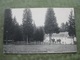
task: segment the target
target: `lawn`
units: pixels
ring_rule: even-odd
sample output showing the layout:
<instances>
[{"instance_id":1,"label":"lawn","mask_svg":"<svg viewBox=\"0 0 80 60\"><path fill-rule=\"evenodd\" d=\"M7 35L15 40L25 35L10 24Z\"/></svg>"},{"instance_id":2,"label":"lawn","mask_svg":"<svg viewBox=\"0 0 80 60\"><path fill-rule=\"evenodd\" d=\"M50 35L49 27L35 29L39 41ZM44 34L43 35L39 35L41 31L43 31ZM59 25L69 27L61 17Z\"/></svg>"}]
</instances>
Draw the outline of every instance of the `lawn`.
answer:
<instances>
[{"instance_id":1,"label":"lawn","mask_svg":"<svg viewBox=\"0 0 80 60\"><path fill-rule=\"evenodd\" d=\"M21 52L21 54L32 53L69 53L73 52L71 53L77 52L77 46L76 45L72 45L66 44L67 45L61 44L54 44L52 45L4 45L3 48L4 46L3 51L5 53L16 53L20 54Z\"/></svg>"}]
</instances>

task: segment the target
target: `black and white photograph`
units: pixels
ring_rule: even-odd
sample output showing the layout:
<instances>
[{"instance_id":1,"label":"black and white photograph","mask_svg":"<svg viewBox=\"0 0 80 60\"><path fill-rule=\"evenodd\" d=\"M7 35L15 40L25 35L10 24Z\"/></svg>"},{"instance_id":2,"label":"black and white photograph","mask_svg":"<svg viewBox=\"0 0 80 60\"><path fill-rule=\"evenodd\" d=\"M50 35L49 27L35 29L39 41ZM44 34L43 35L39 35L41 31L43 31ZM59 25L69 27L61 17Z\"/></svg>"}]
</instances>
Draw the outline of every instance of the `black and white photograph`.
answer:
<instances>
[{"instance_id":1,"label":"black and white photograph","mask_svg":"<svg viewBox=\"0 0 80 60\"><path fill-rule=\"evenodd\" d=\"M10 9L5 9L4 14L4 24L3 41L3 53L15 53L19 54L36 53L73 53L77 52L77 45L76 30L75 21L76 21L75 17L74 8L8 8Z\"/></svg>"}]
</instances>

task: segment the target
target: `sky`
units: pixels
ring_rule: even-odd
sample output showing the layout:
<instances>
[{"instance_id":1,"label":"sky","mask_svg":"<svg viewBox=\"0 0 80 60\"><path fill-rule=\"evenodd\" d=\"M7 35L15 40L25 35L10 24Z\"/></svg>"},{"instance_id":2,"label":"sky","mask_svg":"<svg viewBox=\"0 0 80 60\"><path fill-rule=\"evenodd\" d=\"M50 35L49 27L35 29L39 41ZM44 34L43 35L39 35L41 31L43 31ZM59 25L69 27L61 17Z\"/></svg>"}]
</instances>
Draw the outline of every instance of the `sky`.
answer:
<instances>
[{"instance_id":1,"label":"sky","mask_svg":"<svg viewBox=\"0 0 80 60\"><path fill-rule=\"evenodd\" d=\"M61 25L61 23L67 23L65 22L69 20L70 11L73 10L73 15L74 13L74 9L72 8L53 8L56 18L59 28ZM30 9L32 13L32 18L35 22L36 26L44 26L45 19L47 10L47 8L30 8ZM23 12L25 8L16 8L14 9L13 7L12 12L13 19L15 15L16 19L19 24L22 24L23 14Z\"/></svg>"}]
</instances>

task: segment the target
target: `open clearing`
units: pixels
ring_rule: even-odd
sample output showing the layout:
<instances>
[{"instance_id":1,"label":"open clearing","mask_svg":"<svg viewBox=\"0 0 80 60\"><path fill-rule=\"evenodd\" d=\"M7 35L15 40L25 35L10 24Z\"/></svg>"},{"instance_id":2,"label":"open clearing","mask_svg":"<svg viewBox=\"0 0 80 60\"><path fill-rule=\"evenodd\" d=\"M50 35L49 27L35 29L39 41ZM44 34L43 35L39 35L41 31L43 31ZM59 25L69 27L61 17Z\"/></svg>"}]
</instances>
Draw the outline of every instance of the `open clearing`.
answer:
<instances>
[{"instance_id":1,"label":"open clearing","mask_svg":"<svg viewBox=\"0 0 80 60\"><path fill-rule=\"evenodd\" d=\"M23 54L30 53L66 53L77 52L77 46L75 45L69 45L65 44L67 45L61 44L55 44L51 45L4 45L3 48L3 52L6 53L19 53Z\"/></svg>"}]
</instances>

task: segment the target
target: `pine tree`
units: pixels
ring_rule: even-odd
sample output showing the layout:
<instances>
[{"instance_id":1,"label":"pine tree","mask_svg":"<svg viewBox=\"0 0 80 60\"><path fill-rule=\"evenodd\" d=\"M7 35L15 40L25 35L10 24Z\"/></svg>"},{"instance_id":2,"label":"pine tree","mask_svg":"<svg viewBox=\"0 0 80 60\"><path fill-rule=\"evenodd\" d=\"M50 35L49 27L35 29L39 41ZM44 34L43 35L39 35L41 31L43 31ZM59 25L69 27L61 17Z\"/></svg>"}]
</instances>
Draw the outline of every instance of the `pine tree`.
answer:
<instances>
[{"instance_id":1,"label":"pine tree","mask_svg":"<svg viewBox=\"0 0 80 60\"><path fill-rule=\"evenodd\" d=\"M22 29L20 25L18 23L16 19L16 18L15 16L13 20L14 28L14 34L13 32L14 36L14 42L18 41L22 41L23 37L22 36Z\"/></svg>"},{"instance_id":2,"label":"pine tree","mask_svg":"<svg viewBox=\"0 0 80 60\"><path fill-rule=\"evenodd\" d=\"M69 24L70 23L66 22L65 27L65 28L68 33Z\"/></svg>"},{"instance_id":3,"label":"pine tree","mask_svg":"<svg viewBox=\"0 0 80 60\"><path fill-rule=\"evenodd\" d=\"M23 19L23 30L24 40L28 42L26 43L30 42L31 39L33 34L33 26L32 21L32 17L30 9L26 9L24 10Z\"/></svg>"},{"instance_id":4,"label":"pine tree","mask_svg":"<svg viewBox=\"0 0 80 60\"><path fill-rule=\"evenodd\" d=\"M7 44L8 40L13 40L13 36L14 30L13 29L14 25L13 27L12 15L11 9L7 9L5 10L4 21L4 40L5 42L5 39Z\"/></svg>"},{"instance_id":5,"label":"pine tree","mask_svg":"<svg viewBox=\"0 0 80 60\"><path fill-rule=\"evenodd\" d=\"M60 29L61 32L68 32L69 25L68 27L69 23L70 22L65 22L67 23L62 23Z\"/></svg>"},{"instance_id":6,"label":"pine tree","mask_svg":"<svg viewBox=\"0 0 80 60\"><path fill-rule=\"evenodd\" d=\"M59 32L58 23L57 25L55 14L52 8L48 8L46 16L45 25L44 27L46 35L47 34L49 34L50 43L51 41L51 37L53 33L55 33Z\"/></svg>"},{"instance_id":7,"label":"pine tree","mask_svg":"<svg viewBox=\"0 0 80 60\"><path fill-rule=\"evenodd\" d=\"M34 34L34 39L37 43L37 41L42 42L44 39L44 31L43 27L39 27L37 28L36 29L36 30Z\"/></svg>"},{"instance_id":8,"label":"pine tree","mask_svg":"<svg viewBox=\"0 0 80 60\"><path fill-rule=\"evenodd\" d=\"M67 24L63 23L62 22L60 30L61 32L65 32L66 30L66 25Z\"/></svg>"},{"instance_id":9,"label":"pine tree","mask_svg":"<svg viewBox=\"0 0 80 60\"><path fill-rule=\"evenodd\" d=\"M76 36L75 29L75 19L73 13L73 11L70 12L69 21L69 26L68 33L69 31L69 36L72 36L74 38Z\"/></svg>"}]
</instances>

